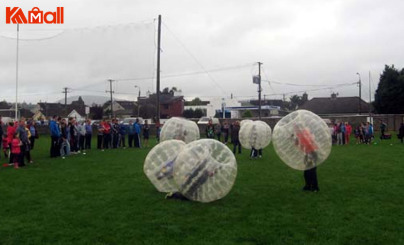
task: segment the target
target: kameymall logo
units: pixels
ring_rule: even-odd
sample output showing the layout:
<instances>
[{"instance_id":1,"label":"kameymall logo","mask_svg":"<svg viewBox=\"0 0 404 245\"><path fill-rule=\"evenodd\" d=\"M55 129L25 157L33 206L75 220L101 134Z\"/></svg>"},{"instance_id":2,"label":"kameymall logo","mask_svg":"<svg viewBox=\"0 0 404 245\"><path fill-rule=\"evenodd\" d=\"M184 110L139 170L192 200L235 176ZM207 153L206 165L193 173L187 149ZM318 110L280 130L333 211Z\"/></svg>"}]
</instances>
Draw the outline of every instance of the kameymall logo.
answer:
<instances>
[{"instance_id":1,"label":"kameymall logo","mask_svg":"<svg viewBox=\"0 0 404 245\"><path fill-rule=\"evenodd\" d=\"M6 24L44 24L42 23L51 24L64 24L64 7L57 7L56 12L45 12L41 11L38 7L34 7L31 11L28 11L28 15L26 16L20 7L6 7Z\"/></svg>"}]
</instances>

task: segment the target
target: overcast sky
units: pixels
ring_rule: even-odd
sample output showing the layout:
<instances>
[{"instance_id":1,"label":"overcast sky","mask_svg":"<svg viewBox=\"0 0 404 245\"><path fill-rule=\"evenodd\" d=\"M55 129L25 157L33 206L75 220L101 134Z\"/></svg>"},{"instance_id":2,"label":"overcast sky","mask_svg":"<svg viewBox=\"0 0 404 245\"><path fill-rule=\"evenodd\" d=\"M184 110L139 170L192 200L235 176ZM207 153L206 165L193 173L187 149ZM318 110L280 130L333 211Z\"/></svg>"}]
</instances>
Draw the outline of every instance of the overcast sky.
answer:
<instances>
[{"instance_id":1,"label":"overcast sky","mask_svg":"<svg viewBox=\"0 0 404 245\"><path fill-rule=\"evenodd\" d=\"M366 101L369 97L369 70L372 76L371 86L374 91L385 64L392 64L401 69L404 65L404 52L402 46L404 34L403 1L397 0L353 0L349 1L323 0L243 1L239 0L203 1L178 0L162 1L106 0L35 1L31 0L15 1L5 0L0 8L0 99L14 101L16 52L15 25L5 25L5 7L21 6L25 12L36 6L45 11L54 11L58 5L65 8L65 25L21 25L21 39L33 39L20 41L20 84L19 88L21 101L36 102L40 100L52 102L63 97L62 87L71 87L72 95L106 95L104 91L108 89L107 79L140 78L132 81L119 81L114 84L115 98L134 99L138 91L135 85L140 87L142 93L155 90L155 19L160 13L163 19L162 38L161 87L176 86L188 97L229 97L232 93L235 97L246 99L257 94L257 86L252 84L252 76L258 73L257 61L263 62L263 80L272 81L270 86L268 82L263 82L263 93L269 98L282 98L284 92L287 98L294 92L308 91L309 97L329 96L333 91L342 96L358 96L358 89L356 85L336 87L336 84L354 83L358 81L357 71L361 74L363 85L362 95ZM185 73L197 73L189 76L171 76ZM327 85L326 87L305 85ZM281 85L287 83L301 85Z\"/></svg>"}]
</instances>

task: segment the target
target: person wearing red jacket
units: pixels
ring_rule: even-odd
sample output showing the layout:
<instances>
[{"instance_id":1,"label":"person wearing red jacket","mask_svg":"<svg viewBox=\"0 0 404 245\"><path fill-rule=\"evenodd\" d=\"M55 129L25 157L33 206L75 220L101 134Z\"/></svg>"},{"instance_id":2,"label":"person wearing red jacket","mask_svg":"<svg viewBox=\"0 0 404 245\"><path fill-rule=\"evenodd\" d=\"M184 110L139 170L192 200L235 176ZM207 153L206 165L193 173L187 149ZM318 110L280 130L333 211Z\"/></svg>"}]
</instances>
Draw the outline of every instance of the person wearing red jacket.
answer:
<instances>
[{"instance_id":1,"label":"person wearing red jacket","mask_svg":"<svg viewBox=\"0 0 404 245\"><path fill-rule=\"evenodd\" d=\"M352 127L347 121L345 124L346 131L345 134L345 144L349 144L350 136L352 132Z\"/></svg>"},{"instance_id":2,"label":"person wearing red jacket","mask_svg":"<svg viewBox=\"0 0 404 245\"><path fill-rule=\"evenodd\" d=\"M21 155L21 146L22 144L18 136L19 135L15 133L11 142L11 150L10 161L14 164L14 168L18 169L19 167L19 162L21 161L21 157L24 157L22 156Z\"/></svg>"},{"instance_id":3,"label":"person wearing red jacket","mask_svg":"<svg viewBox=\"0 0 404 245\"><path fill-rule=\"evenodd\" d=\"M303 128L299 125L295 125L295 138L296 136L295 142L296 146L305 154L304 159L304 164L309 168L304 171L305 186L303 188L304 191L311 191L315 192L319 191L317 176L316 171L316 165L318 157L317 154L318 147L314 139L313 135L308 128Z\"/></svg>"},{"instance_id":4,"label":"person wearing red jacket","mask_svg":"<svg viewBox=\"0 0 404 245\"><path fill-rule=\"evenodd\" d=\"M16 125L18 124L11 121L8 123L7 132L7 144L9 145L9 149L11 149L11 147L12 141L16 132L16 130L15 123ZM9 163L13 163L13 160L10 156Z\"/></svg>"},{"instance_id":5,"label":"person wearing red jacket","mask_svg":"<svg viewBox=\"0 0 404 245\"><path fill-rule=\"evenodd\" d=\"M103 129L104 143L104 149L108 149L111 148L111 125L109 121L110 120L104 120L102 123L103 127L104 131Z\"/></svg>"}]
</instances>

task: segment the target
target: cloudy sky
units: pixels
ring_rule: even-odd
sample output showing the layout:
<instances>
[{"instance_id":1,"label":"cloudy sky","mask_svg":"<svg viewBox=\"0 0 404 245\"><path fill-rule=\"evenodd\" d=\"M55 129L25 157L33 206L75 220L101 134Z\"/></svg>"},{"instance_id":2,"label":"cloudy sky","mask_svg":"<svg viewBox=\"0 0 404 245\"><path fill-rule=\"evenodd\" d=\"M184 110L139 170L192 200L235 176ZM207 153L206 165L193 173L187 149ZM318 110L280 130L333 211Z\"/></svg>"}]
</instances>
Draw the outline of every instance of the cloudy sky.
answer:
<instances>
[{"instance_id":1,"label":"cloudy sky","mask_svg":"<svg viewBox=\"0 0 404 245\"><path fill-rule=\"evenodd\" d=\"M30 0L15 1L5 0L0 7L0 99L14 100L16 64L16 25L5 25L5 7L21 6L25 13L34 6L46 11L54 11L58 5L65 8L65 25L23 25L20 30L19 94L21 99L29 102L44 101L55 101L63 97L62 87L70 87L70 96L91 94L104 96L109 88L107 79L118 80L113 85L115 98L134 99L138 91L135 86L140 87L142 93L155 90L156 18L160 13L163 19L161 65L162 87L178 86L186 97L229 97L232 93L236 98L247 99L256 96L257 86L252 84L252 76L258 73L257 61L263 62L263 92L267 98L287 98L294 93L302 94L306 90L310 97L329 96L333 91L342 96L357 96L359 88L351 83L357 82L359 72L364 84L362 93L365 100L369 100L369 71L372 79L370 83L373 91L385 64L392 64L401 69L404 65L402 42L404 34L403 1L397 0L374 1L356 0L347 1L335 0L289 0L277 1L261 0L243 1L239 0L201 1L179 0L163 1L150 0L146 1L120 0L113 1L97 0L34 1Z\"/></svg>"}]
</instances>

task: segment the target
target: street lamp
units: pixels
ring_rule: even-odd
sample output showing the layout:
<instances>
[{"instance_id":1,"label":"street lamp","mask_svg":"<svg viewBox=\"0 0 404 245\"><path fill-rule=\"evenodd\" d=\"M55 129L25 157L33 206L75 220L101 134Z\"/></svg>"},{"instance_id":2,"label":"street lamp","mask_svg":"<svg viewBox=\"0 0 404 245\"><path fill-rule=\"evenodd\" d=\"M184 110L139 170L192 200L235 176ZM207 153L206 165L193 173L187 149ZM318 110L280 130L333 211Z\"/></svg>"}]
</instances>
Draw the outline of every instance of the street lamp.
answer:
<instances>
[{"instance_id":1,"label":"street lamp","mask_svg":"<svg viewBox=\"0 0 404 245\"><path fill-rule=\"evenodd\" d=\"M138 118L140 114L140 108L139 99L141 95L141 88L137 85L133 86L136 88L138 88L139 92L138 90L137 106L138 111L137 116Z\"/></svg>"}]
</instances>

